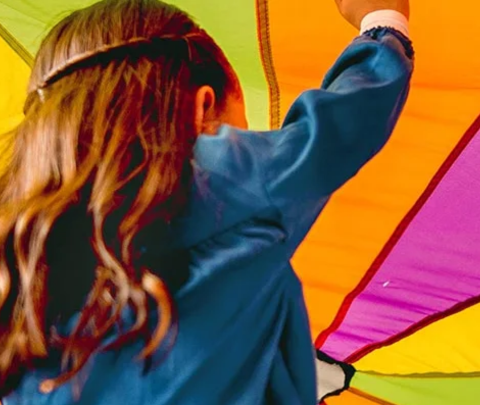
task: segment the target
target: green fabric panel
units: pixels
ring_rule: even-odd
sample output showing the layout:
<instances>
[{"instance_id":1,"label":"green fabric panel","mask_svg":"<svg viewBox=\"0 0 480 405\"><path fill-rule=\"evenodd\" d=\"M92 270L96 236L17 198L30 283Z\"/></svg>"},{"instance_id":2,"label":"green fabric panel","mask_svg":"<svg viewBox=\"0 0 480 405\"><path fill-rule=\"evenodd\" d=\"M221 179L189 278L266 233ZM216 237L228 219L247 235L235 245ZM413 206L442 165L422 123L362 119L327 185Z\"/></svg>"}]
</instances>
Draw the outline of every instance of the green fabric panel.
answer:
<instances>
[{"instance_id":1,"label":"green fabric panel","mask_svg":"<svg viewBox=\"0 0 480 405\"><path fill-rule=\"evenodd\" d=\"M352 387L357 389L371 396L396 405L478 405L480 400L480 374L470 375L458 375L448 374L436 376L422 375L417 375L409 377L398 377L373 375L362 373L357 373L352 383Z\"/></svg>"},{"instance_id":2,"label":"green fabric panel","mask_svg":"<svg viewBox=\"0 0 480 405\"><path fill-rule=\"evenodd\" d=\"M257 36L256 5L255 0L237 0L233 1L217 0L174 0L170 2L188 11L201 25L206 28L219 43L228 55L237 72L244 87L249 121L252 128L260 130L267 129L269 124L269 110L268 85L265 78ZM74 10L92 4L96 0L0 0L0 23L29 51L34 54L38 48L41 40L51 26L56 22Z\"/></svg>"},{"instance_id":3,"label":"green fabric panel","mask_svg":"<svg viewBox=\"0 0 480 405\"><path fill-rule=\"evenodd\" d=\"M47 32L49 28L62 18L76 9L86 6L95 2L95 0L43 0L39 1L33 0L0 0L0 23L29 51L34 55L42 39Z\"/></svg>"},{"instance_id":4,"label":"green fabric panel","mask_svg":"<svg viewBox=\"0 0 480 405\"><path fill-rule=\"evenodd\" d=\"M252 0L170 0L170 2L186 10L201 24L206 28L224 50L239 75L245 94L249 122L251 127L258 130L268 129L269 123L269 98L268 87L263 68L257 35L256 2Z\"/></svg>"}]
</instances>

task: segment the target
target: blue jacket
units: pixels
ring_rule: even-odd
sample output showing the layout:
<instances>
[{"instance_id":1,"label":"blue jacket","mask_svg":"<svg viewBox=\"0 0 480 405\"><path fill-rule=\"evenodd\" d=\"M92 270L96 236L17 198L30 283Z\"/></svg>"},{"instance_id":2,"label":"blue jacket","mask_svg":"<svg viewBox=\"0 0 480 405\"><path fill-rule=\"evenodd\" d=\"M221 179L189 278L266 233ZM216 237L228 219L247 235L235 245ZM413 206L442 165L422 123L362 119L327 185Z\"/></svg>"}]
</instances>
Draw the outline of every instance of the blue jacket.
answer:
<instances>
[{"instance_id":1,"label":"blue jacket","mask_svg":"<svg viewBox=\"0 0 480 405\"><path fill-rule=\"evenodd\" d=\"M355 39L333 66L320 89L307 90L293 104L281 130L261 133L242 131L224 125L217 136L199 136L195 149L193 190L187 213L175 222L170 237L172 248L187 249L189 256L188 272L174 289L180 331L169 356L147 373L143 373L143 364L132 360L141 348L141 343L129 345L118 351L98 354L87 368L88 376L77 403L81 405L257 405L314 405L316 401L314 357L301 285L290 265L290 259L331 196L383 147L389 138L406 101L412 69L412 50L408 41L395 31L383 28L374 30ZM3 399L4 405L59 405L74 404L72 386L68 384L47 395L39 394L38 385L44 378L58 375L58 370L45 368L28 374L14 393ZM146 246L147 251L156 251L156 240Z\"/></svg>"}]
</instances>

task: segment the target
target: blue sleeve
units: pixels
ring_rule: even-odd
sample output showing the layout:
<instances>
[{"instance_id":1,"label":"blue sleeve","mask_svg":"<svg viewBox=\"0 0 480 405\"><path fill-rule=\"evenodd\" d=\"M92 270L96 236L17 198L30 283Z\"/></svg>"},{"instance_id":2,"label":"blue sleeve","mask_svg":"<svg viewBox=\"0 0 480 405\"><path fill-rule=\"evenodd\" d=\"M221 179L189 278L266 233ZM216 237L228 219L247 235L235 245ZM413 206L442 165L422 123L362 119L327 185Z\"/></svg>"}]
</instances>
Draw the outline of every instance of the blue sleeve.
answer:
<instances>
[{"instance_id":1,"label":"blue sleeve","mask_svg":"<svg viewBox=\"0 0 480 405\"><path fill-rule=\"evenodd\" d=\"M321 88L303 93L295 102L288 113L283 126L280 130L259 134L252 134L243 141L253 143L251 150L258 150L256 166L261 168L266 188L271 202L279 212L282 226L288 235L288 242L291 253L297 248L317 218L331 194L351 178L382 148L389 138L403 109L408 94L410 80L413 69L413 52L410 42L396 31L381 27L359 37L346 49L326 76Z\"/></svg>"}]
</instances>

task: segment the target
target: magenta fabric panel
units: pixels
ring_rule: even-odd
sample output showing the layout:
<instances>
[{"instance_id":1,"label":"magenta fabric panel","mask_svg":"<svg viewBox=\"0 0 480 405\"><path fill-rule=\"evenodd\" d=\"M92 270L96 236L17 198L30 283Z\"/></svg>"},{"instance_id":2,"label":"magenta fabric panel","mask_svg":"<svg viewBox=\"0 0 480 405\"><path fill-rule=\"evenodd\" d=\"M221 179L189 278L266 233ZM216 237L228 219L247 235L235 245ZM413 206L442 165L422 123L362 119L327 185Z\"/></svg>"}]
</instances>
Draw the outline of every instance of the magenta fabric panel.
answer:
<instances>
[{"instance_id":1,"label":"magenta fabric panel","mask_svg":"<svg viewBox=\"0 0 480 405\"><path fill-rule=\"evenodd\" d=\"M366 287L354 300L339 328L329 335L322 346L323 350L335 358L343 360L373 344L382 342L404 331L413 325L440 312L445 311L480 294L480 138L477 133L473 138L442 179L421 209L414 218Z\"/></svg>"}]
</instances>

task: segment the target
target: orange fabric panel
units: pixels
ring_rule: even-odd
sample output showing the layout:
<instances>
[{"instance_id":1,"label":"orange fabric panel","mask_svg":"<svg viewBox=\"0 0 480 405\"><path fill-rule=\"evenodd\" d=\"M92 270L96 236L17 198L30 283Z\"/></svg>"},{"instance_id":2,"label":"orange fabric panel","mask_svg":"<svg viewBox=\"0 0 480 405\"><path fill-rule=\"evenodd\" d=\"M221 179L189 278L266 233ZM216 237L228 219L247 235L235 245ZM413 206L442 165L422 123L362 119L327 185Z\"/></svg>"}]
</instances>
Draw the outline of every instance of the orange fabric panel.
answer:
<instances>
[{"instance_id":1,"label":"orange fabric panel","mask_svg":"<svg viewBox=\"0 0 480 405\"><path fill-rule=\"evenodd\" d=\"M341 396L329 398L325 402L326 405L378 405L378 403L362 397L351 392L343 392Z\"/></svg>"},{"instance_id":2,"label":"orange fabric panel","mask_svg":"<svg viewBox=\"0 0 480 405\"><path fill-rule=\"evenodd\" d=\"M330 324L346 294L356 286L395 228L421 194L436 171L479 113L478 101L480 94L480 56L472 55L472 49L480 49L480 27L475 20L480 4L471 0L459 7L451 7L450 2L413 1L411 33L417 53L415 73L410 100L392 140L382 153L336 194L296 255L294 265L303 281L312 324L312 332L315 337ZM356 33L338 15L333 1L323 2L308 0L300 0L295 8L282 0L270 0L270 31L274 63L280 88L282 116L302 90L319 85L323 76L339 54Z\"/></svg>"}]
</instances>

